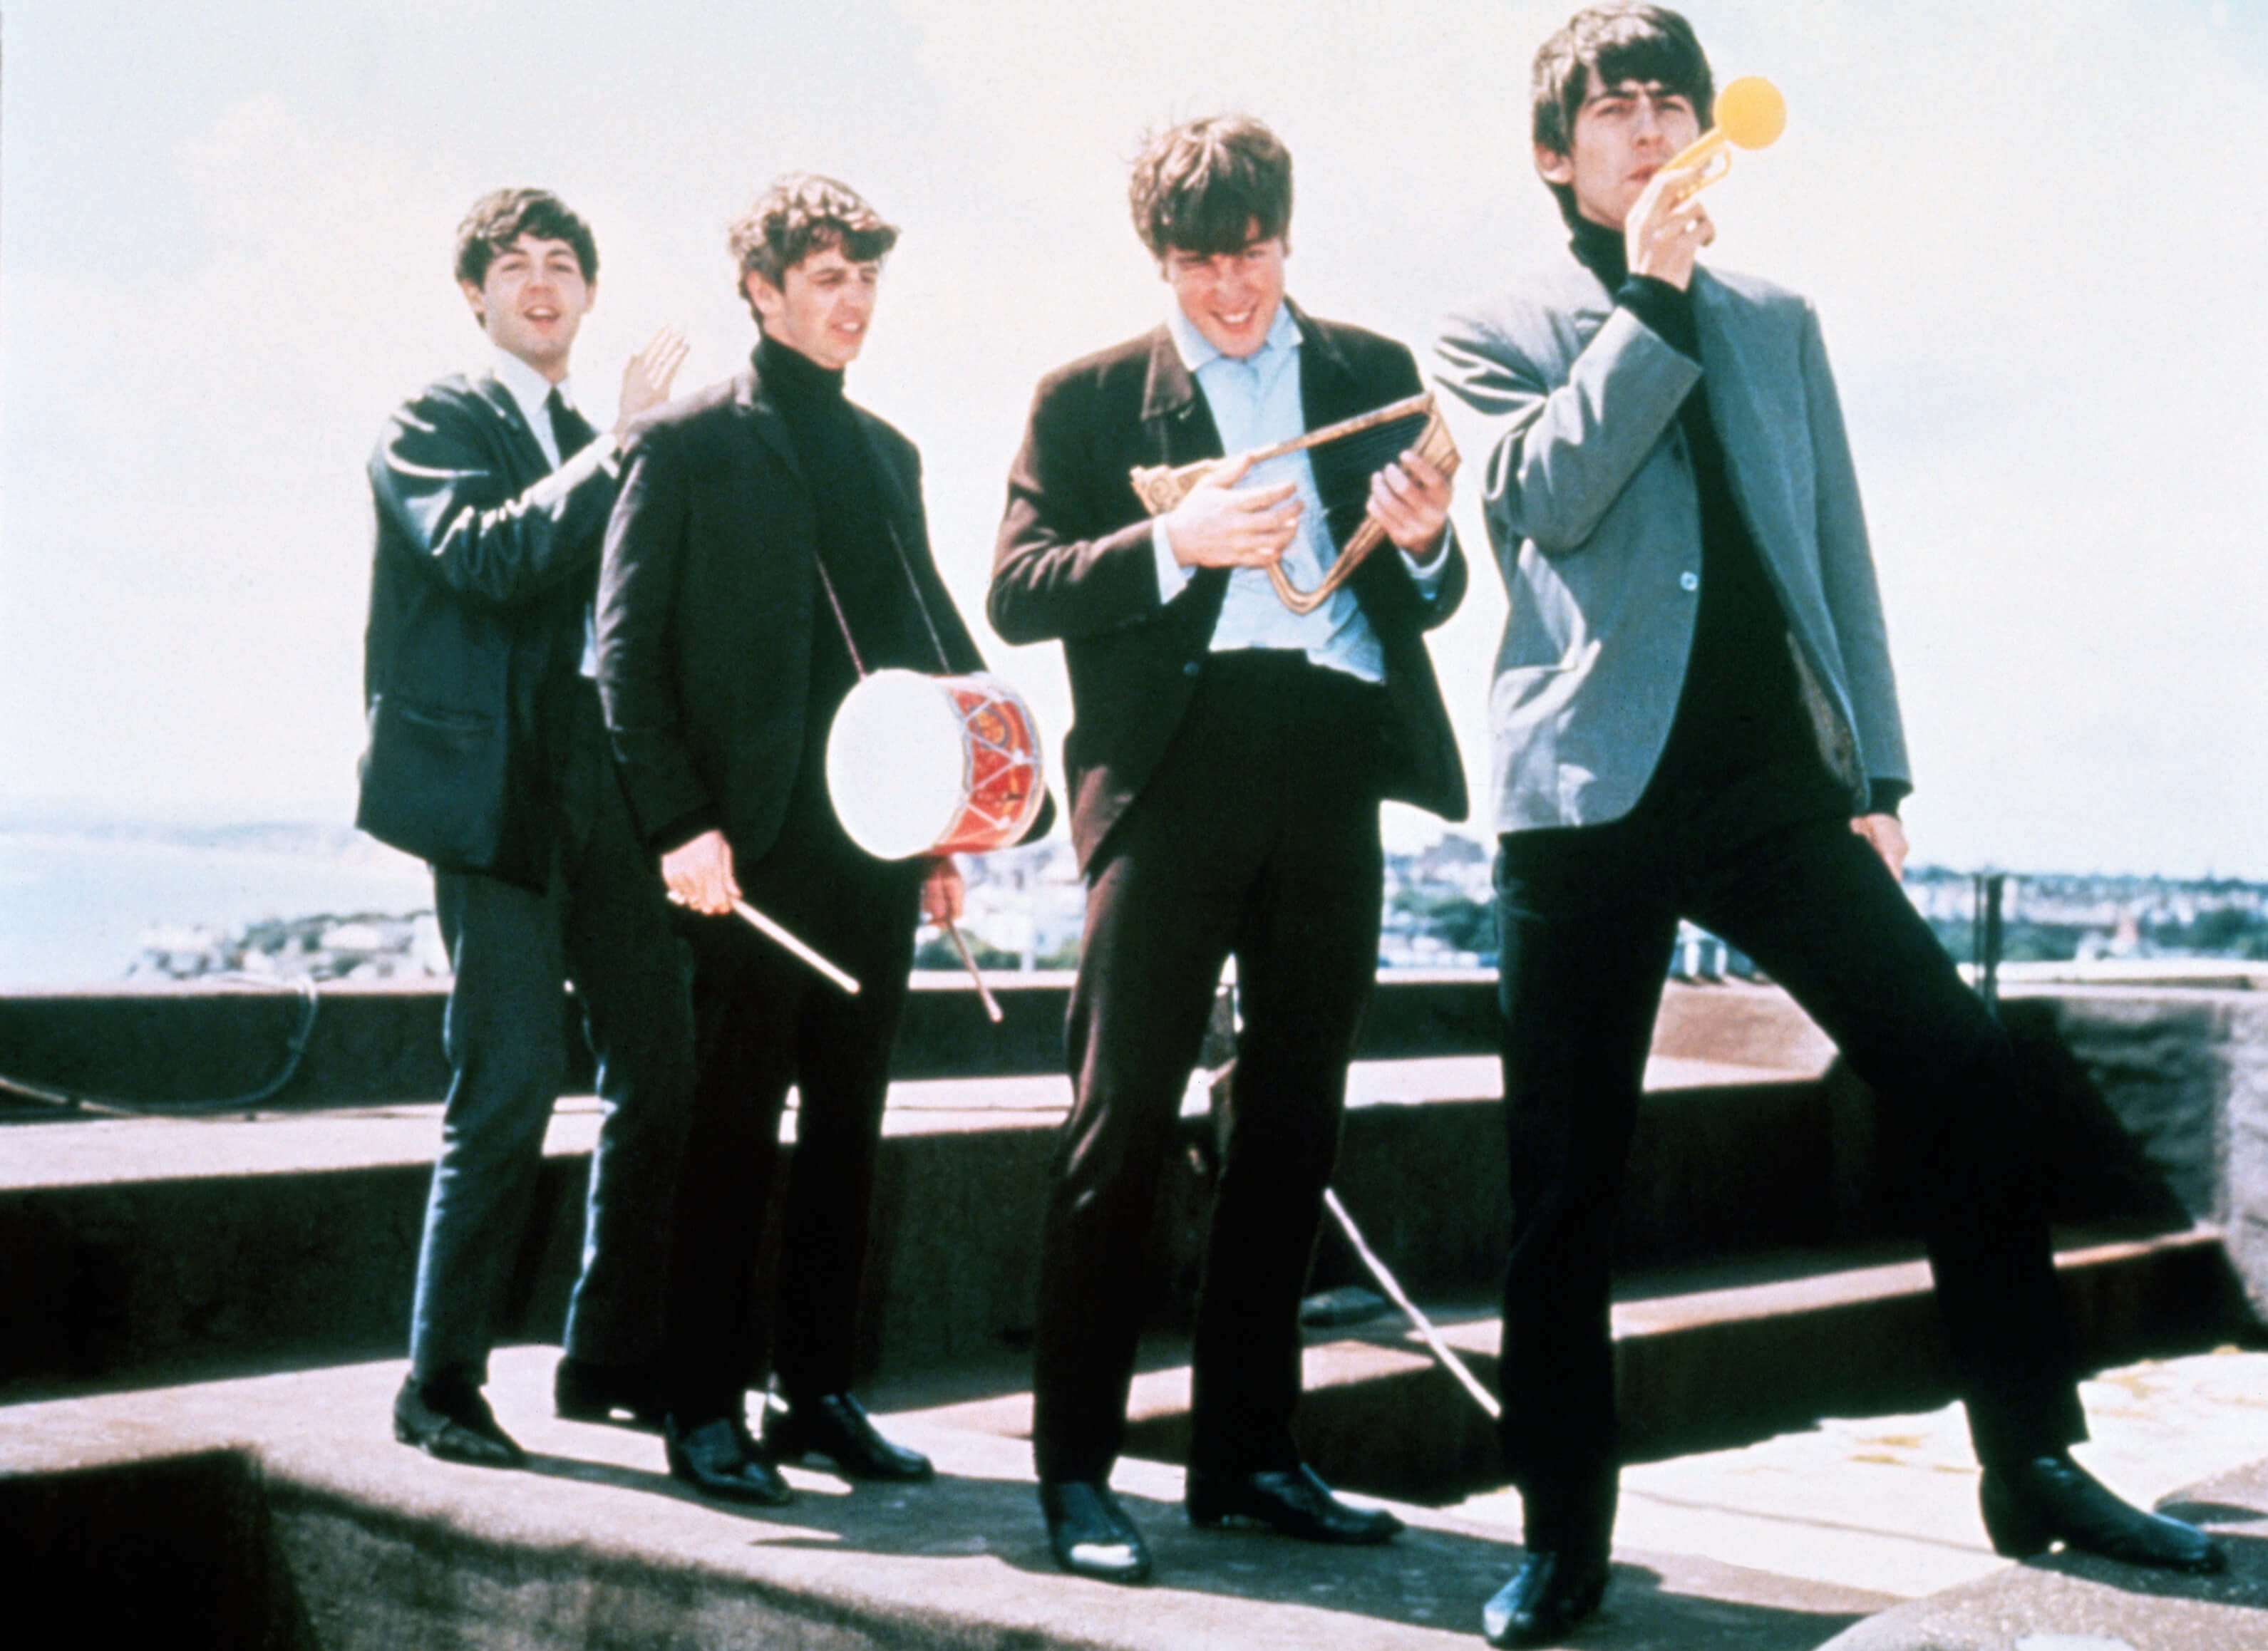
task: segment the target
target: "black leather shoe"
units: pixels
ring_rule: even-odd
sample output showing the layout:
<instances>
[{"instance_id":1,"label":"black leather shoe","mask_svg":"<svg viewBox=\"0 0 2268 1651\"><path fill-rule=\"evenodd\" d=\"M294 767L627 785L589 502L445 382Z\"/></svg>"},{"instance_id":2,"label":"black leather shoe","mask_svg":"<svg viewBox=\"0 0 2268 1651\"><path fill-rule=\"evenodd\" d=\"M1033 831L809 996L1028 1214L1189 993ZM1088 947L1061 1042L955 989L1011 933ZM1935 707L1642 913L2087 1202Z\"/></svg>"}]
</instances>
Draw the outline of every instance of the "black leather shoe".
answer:
<instances>
[{"instance_id":1,"label":"black leather shoe","mask_svg":"<svg viewBox=\"0 0 2268 1651\"><path fill-rule=\"evenodd\" d=\"M1532 1647L1556 1643L1598 1610L1609 1576L1607 1556L1582 1557L1562 1552L1531 1550L1514 1575L1484 1607L1483 1633L1491 1647Z\"/></svg>"},{"instance_id":2,"label":"black leather shoe","mask_svg":"<svg viewBox=\"0 0 2268 1651\"><path fill-rule=\"evenodd\" d=\"M414 1376L405 1379L393 1405L394 1437L401 1442L414 1445L438 1459L474 1465L510 1468L525 1464L526 1452L500 1427L480 1389L468 1383L446 1379L420 1382Z\"/></svg>"},{"instance_id":3,"label":"black leather shoe","mask_svg":"<svg viewBox=\"0 0 2268 1651\"><path fill-rule=\"evenodd\" d=\"M1193 1468L1186 1475L1185 1508L1191 1524L1211 1528L1233 1516L1263 1523L1282 1534L1311 1542L1354 1545L1377 1545L1389 1540L1403 1529L1402 1522L1388 1511L1353 1508L1337 1499L1311 1468L1303 1464L1294 1469L1240 1475L1219 1474Z\"/></svg>"},{"instance_id":4,"label":"black leather shoe","mask_svg":"<svg viewBox=\"0 0 2268 1651\"><path fill-rule=\"evenodd\" d=\"M704 1493L725 1500L767 1506L783 1505L792 1500L792 1490L770 1461L765 1460L740 1417L726 1415L688 1425L674 1416L666 1417L663 1428L666 1462L671 1476Z\"/></svg>"},{"instance_id":5,"label":"black leather shoe","mask_svg":"<svg viewBox=\"0 0 2268 1651\"><path fill-rule=\"evenodd\" d=\"M593 1422L611 1422L616 1413L626 1413L636 1425L654 1428L660 1427L662 1410L653 1372L646 1367L610 1365L565 1355L557 1362L554 1385L555 1413L563 1420Z\"/></svg>"},{"instance_id":6,"label":"black leather shoe","mask_svg":"<svg viewBox=\"0 0 2268 1651\"><path fill-rule=\"evenodd\" d=\"M2226 1552L2210 1536L2186 1523L2145 1512L2124 1502L2063 1453L2010 1465L1986 1466L1980 1488L1981 1511L1995 1552L2007 1558L2023 1558L2040 1553L2058 1538L2068 1548L2139 1566L2198 1574L2217 1573L2226 1567Z\"/></svg>"},{"instance_id":7,"label":"black leather shoe","mask_svg":"<svg viewBox=\"0 0 2268 1651\"><path fill-rule=\"evenodd\" d=\"M1151 1557L1140 1534L1104 1482L1068 1480L1040 1483L1039 1496L1054 1557L1060 1568L1072 1574L1120 1584L1138 1584L1149 1577Z\"/></svg>"},{"instance_id":8,"label":"black leather shoe","mask_svg":"<svg viewBox=\"0 0 2268 1651\"><path fill-rule=\"evenodd\" d=\"M902 1482L926 1481L933 1477L934 1468L928 1457L889 1441L880 1434L858 1400L845 1391L767 1409L762 1425L765 1448L777 1458L797 1458L811 1453L829 1458L844 1475L856 1479Z\"/></svg>"}]
</instances>

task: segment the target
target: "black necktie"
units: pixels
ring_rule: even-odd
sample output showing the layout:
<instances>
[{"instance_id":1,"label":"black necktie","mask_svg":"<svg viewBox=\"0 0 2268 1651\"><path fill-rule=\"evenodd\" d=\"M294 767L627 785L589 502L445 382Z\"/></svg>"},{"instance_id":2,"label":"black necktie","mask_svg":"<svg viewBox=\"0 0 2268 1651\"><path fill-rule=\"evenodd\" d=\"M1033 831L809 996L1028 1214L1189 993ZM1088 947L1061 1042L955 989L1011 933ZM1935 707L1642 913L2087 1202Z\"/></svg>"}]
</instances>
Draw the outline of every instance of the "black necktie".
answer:
<instances>
[{"instance_id":1,"label":"black necktie","mask_svg":"<svg viewBox=\"0 0 2268 1651\"><path fill-rule=\"evenodd\" d=\"M596 430L577 410L568 405L558 389L554 387L547 398L545 405L560 462L563 466L596 438Z\"/></svg>"}]
</instances>

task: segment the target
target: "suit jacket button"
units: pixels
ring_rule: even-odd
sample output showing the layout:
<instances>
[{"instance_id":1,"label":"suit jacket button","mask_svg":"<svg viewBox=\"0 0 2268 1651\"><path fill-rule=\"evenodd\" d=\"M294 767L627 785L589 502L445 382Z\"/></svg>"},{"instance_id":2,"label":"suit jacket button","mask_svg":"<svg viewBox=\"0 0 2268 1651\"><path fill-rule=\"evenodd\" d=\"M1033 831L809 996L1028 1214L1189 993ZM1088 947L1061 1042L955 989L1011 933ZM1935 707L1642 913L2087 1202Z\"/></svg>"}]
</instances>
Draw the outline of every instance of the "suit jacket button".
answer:
<instances>
[{"instance_id":1,"label":"suit jacket button","mask_svg":"<svg viewBox=\"0 0 2268 1651\"><path fill-rule=\"evenodd\" d=\"M1192 660L1184 664L1183 670L1185 675L1194 677L1200 675L1201 666L1199 662Z\"/></svg>"},{"instance_id":2,"label":"suit jacket button","mask_svg":"<svg viewBox=\"0 0 2268 1651\"><path fill-rule=\"evenodd\" d=\"M1689 593L1697 591L1699 581L1697 574L1690 570L1680 574L1679 583L1682 590Z\"/></svg>"}]
</instances>

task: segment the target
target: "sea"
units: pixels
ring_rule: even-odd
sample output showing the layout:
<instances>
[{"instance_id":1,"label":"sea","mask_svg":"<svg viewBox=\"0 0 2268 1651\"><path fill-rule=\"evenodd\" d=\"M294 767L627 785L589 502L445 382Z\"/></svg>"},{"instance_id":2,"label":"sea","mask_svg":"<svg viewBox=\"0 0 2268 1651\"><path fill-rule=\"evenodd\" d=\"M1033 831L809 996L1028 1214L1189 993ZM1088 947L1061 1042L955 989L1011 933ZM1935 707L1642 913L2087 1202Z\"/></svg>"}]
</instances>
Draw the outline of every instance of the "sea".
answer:
<instances>
[{"instance_id":1,"label":"sea","mask_svg":"<svg viewBox=\"0 0 2268 1651\"><path fill-rule=\"evenodd\" d=\"M148 940L198 928L232 933L261 919L364 915L407 916L432 909L431 875L422 862L383 847L344 825L289 823L194 826L114 821L0 823L0 992L98 986L127 979Z\"/></svg>"}]
</instances>

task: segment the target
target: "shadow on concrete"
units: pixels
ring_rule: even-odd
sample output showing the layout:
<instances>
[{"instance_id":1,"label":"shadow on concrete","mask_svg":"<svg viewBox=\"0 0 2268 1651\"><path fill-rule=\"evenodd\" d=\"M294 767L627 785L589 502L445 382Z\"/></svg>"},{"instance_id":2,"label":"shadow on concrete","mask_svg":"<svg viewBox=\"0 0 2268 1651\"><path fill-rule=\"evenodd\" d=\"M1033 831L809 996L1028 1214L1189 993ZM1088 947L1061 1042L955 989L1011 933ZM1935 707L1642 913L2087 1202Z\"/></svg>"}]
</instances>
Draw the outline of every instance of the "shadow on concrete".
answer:
<instances>
[{"instance_id":1,"label":"shadow on concrete","mask_svg":"<svg viewBox=\"0 0 2268 1651\"><path fill-rule=\"evenodd\" d=\"M62 1473L0 1477L0 1589L11 1643L29 1647L166 1647L185 1651L306 1651L319 1643L276 1543L257 1464L247 1451L220 1449Z\"/></svg>"},{"instance_id":2,"label":"shadow on concrete","mask_svg":"<svg viewBox=\"0 0 2268 1651\"><path fill-rule=\"evenodd\" d=\"M1464 1635L1476 1633L1482 1603L1513 1574L1521 1556L1515 1545L1461 1530L1415 1526L1382 1548L1345 1549L1304 1544L1254 1528L1202 1531L1189 1526L1178 1502L1122 1492L1122 1500L1151 1545L1157 1569L1148 1587L1128 1589L1064 1577L1056 1569L1030 1484L949 1474L920 1486L877 1486L798 1471L799 1499L788 1507L737 1508L701 1497L661 1473L552 1456L533 1456L528 1470L540 1475L646 1493L744 1522L751 1548L806 1548L895 1561L987 1555L1042 1589L1077 1598L1084 1631L1057 1644L1149 1644L1138 1632L1122 1638L1108 1625L1163 1594L1196 1595L1259 1607L1298 1606L1340 1619L1334 1643L1369 1644L1366 1633L1344 1618ZM1720 1584L1731 1567L1709 1567L1712 1593L1697 1592L1703 1578L1673 1579L1646 1562L1617 1563L1606 1611L1570 1644L1610 1643L1634 1651L1717 1647L1809 1651L1867 1614L1769 1603L1761 1596L1791 1587L1784 1579L1753 1577L1754 1603L1726 1597ZM1237 1643L1233 1611L1222 1617L1226 1643Z\"/></svg>"},{"instance_id":3,"label":"shadow on concrete","mask_svg":"<svg viewBox=\"0 0 2268 1651\"><path fill-rule=\"evenodd\" d=\"M2021 1570L2076 1579L2132 1596L2198 1601L2257 1610L2268 1609L2268 1537L2234 1534L2223 1529L2214 1533L2228 1554L2228 1569L2213 1575L2199 1575L2148 1569L2064 1550L2020 1561ZM2192 1522L2259 1521L2264 1517L2258 1509L2220 1507L2210 1504L2168 1503L2157 1511Z\"/></svg>"}]
</instances>

